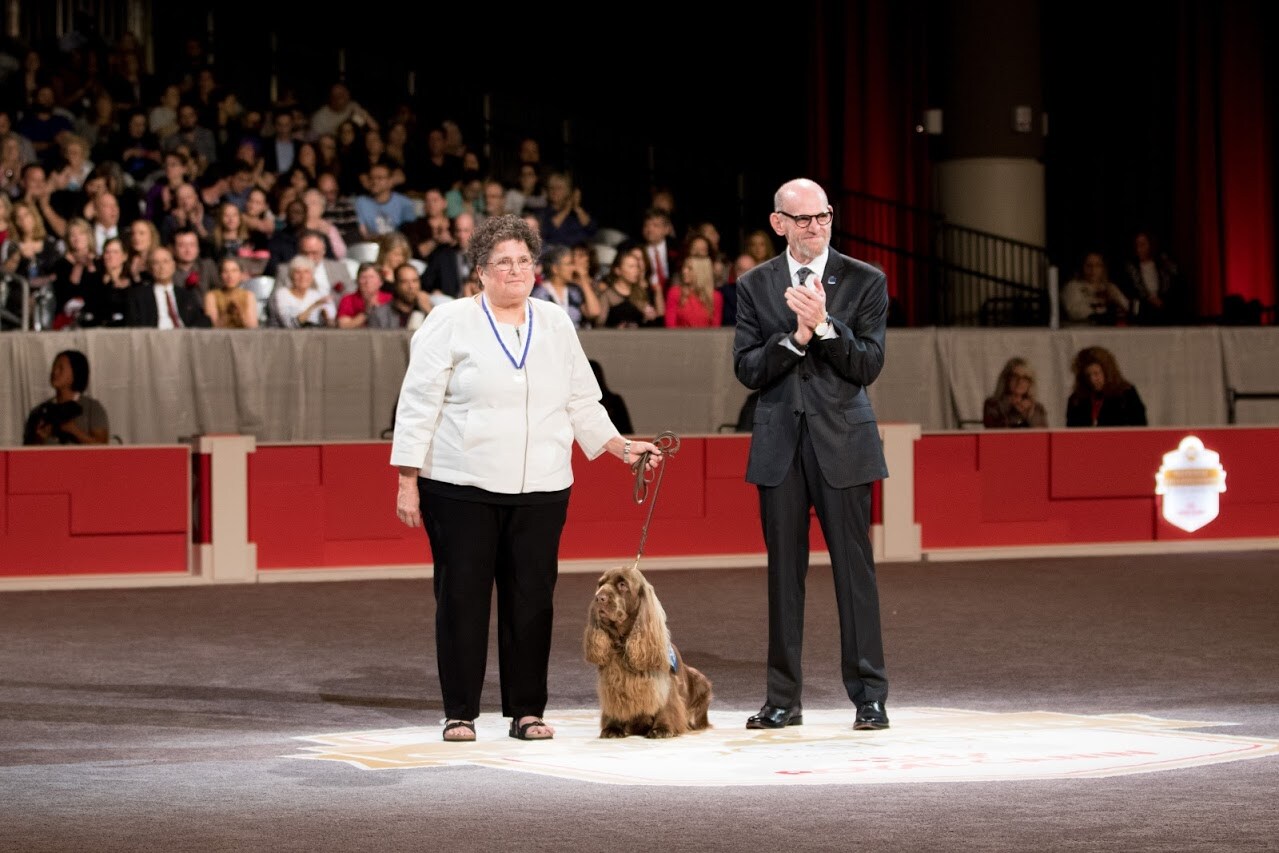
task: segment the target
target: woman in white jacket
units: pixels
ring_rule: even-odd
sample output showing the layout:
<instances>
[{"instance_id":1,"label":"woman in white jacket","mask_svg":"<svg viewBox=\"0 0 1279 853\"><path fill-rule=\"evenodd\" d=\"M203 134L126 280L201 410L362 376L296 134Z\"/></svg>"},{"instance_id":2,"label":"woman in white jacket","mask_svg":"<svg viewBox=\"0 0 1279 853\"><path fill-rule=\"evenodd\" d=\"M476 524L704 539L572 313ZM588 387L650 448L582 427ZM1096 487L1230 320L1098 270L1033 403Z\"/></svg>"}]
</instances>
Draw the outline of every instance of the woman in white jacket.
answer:
<instances>
[{"instance_id":1,"label":"woman in white jacket","mask_svg":"<svg viewBox=\"0 0 1279 853\"><path fill-rule=\"evenodd\" d=\"M487 655L489 610L494 583L498 591L498 634L503 716L511 717L510 736L522 739L548 739L555 732L541 719L545 709L559 538L565 521L572 478L571 451L575 439L590 460L607 450L628 466L647 450L650 466L657 466L660 452L652 443L622 438L600 403L601 393L568 315L556 304L530 298L541 241L522 219L508 215L489 218L474 233L469 253L484 289L480 294L437 306L412 338L410 360L398 401L391 464L399 468L396 516L410 527L425 523L434 561L437 657L446 720L442 736L449 741L474 741Z\"/></svg>"}]
</instances>

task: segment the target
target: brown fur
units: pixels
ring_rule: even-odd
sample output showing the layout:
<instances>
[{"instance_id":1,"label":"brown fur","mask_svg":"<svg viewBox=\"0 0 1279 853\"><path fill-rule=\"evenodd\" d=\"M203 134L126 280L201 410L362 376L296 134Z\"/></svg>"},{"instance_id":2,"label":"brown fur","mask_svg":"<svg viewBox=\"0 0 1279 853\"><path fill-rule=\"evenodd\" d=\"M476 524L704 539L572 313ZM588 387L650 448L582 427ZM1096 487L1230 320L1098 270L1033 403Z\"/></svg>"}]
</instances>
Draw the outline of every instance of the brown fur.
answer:
<instances>
[{"instance_id":1,"label":"brown fur","mask_svg":"<svg viewBox=\"0 0 1279 853\"><path fill-rule=\"evenodd\" d=\"M611 738L641 735L652 738L670 737L709 727L707 714L711 698L711 682L700 672L684 663L676 648L677 673L671 674L667 647L672 648L664 610L652 587L636 567L623 567L606 571L598 581L596 594L589 608L584 641L585 660L598 666L598 693L601 705L601 738Z\"/></svg>"}]
</instances>

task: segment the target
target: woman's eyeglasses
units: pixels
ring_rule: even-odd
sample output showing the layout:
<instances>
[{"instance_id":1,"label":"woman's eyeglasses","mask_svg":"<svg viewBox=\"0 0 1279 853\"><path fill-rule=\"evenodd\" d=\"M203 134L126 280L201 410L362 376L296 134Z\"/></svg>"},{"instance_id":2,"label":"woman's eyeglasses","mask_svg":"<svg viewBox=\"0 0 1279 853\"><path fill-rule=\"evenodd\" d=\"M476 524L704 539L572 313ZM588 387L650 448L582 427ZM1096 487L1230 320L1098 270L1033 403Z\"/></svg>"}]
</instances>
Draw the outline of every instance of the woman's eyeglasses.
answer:
<instances>
[{"instance_id":1,"label":"woman's eyeglasses","mask_svg":"<svg viewBox=\"0 0 1279 853\"><path fill-rule=\"evenodd\" d=\"M524 256L519 258L502 258L496 261L491 261L487 264L490 268L495 269L504 274L509 274L517 268L522 272L526 272L532 269L534 263L532 258L528 256Z\"/></svg>"}]
</instances>

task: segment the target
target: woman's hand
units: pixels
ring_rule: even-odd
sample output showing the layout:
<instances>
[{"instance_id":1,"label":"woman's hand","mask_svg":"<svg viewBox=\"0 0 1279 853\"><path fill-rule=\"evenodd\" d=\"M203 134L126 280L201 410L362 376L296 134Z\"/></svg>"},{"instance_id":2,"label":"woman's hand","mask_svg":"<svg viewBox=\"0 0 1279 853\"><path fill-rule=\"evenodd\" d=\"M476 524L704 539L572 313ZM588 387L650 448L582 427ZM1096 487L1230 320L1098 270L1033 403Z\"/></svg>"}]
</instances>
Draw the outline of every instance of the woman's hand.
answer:
<instances>
[{"instance_id":1,"label":"woman's hand","mask_svg":"<svg viewBox=\"0 0 1279 853\"><path fill-rule=\"evenodd\" d=\"M660 463L662 452L656 445L650 442L639 440L632 440L619 436L609 441L606 445L606 449L629 466L636 462L645 452L650 453L646 466L648 470L655 469Z\"/></svg>"},{"instance_id":2,"label":"woman's hand","mask_svg":"<svg viewBox=\"0 0 1279 853\"><path fill-rule=\"evenodd\" d=\"M404 473L406 469L401 469L398 481L396 504L396 514L398 519L407 526L416 528L421 526L420 501L416 472L409 474Z\"/></svg>"}]
</instances>

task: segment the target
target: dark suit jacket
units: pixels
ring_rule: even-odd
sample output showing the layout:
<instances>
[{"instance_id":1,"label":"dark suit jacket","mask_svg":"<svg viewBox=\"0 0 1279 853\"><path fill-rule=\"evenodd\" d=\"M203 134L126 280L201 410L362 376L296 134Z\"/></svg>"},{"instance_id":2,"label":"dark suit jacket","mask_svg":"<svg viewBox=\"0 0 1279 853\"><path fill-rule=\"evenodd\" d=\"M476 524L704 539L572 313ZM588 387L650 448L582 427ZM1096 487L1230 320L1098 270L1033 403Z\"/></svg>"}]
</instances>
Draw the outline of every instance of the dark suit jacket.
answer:
<instances>
[{"instance_id":1,"label":"dark suit jacket","mask_svg":"<svg viewBox=\"0 0 1279 853\"><path fill-rule=\"evenodd\" d=\"M126 313L126 325L132 327L158 327L158 312L152 284L132 286L127 292ZM174 293L179 315L185 327L211 327L211 321L204 312L202 299L197 288L185 288L180 283L174 286Z\"/></svg>"},{"instance_id":2,"label":"dark suit jacket","mask_svg":"<svg viewBox=\"0 0 1279 853\"><path fill-rule=\"evenodd\" d=\"M456 297L460 296L465 282L461 279L458 262L461 251L458 247L447 245L438 247L428 258L426 275L423 284L423 290L429 293L437 290L446 295Z\"/></svg>"},{"instance_id":3,"label":"dark suit jacket","mask_svg":"<svg viewBox=\"0 0 1279 853\"><path fill-rule=\"evenodd\" d=\"M830 250L823 275L828 311L837 337L827 340L812 338L804 357L793 352L781 342L796 328L796 318L783 299L791 279L785 255L780 255L742 275L737 284L738 308L734 352L735 374L744 385L760 392L756 407L746 480L759 485L776 486L783 480L794 459L799 436L799 412L805 413L809 435L824 478L831 487L848 488L888 476L876 420L864 387L875 381L883 365L888 299L885 276L877 268Z\"/></svg>"},{"instance_id":4,"label":"dark suit jacket","mask_svg":"<svg viewBox=\"0 0 1279 853\"><path fill-rule=\"evenodd\" d=\"M264 169L269 172L276 173L280 172L278 155L276 149L276 141L274 136L262 140L261 148L264 165ZM292 141L293 159L292 164L296 164L299 145L297 141Z\"/></svg>"}]
</instances>

